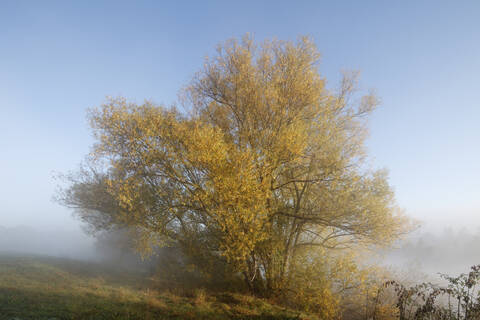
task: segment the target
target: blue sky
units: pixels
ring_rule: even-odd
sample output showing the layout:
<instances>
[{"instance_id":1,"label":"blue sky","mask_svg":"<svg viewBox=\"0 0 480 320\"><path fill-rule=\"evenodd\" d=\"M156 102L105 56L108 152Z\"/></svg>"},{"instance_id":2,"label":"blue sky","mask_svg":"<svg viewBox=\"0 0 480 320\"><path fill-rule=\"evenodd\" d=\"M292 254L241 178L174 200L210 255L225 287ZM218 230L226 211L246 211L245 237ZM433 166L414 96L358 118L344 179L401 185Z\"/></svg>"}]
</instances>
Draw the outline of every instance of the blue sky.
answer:
<instances>
[{"instance_id":1,"label":"blue sky","mask_svg":"<svg viewBox=\"0 0 480 320\"><path fill-rule=\"evenodd\" d=\"M109 96L121 95L138 102L147 99L166 104L175 102L178 92L202 65L205 56L213 54L216 45L224 40L251 32L258 41L268 38L295 40L300 34L312 37L322 54L320 70L333 87L342 69L356 69L362 72L362 88L375 88L382 100L382 105L372 118L368 146L374 167L388 167L399 205L414 217L428 221L448 223L459 218L465 225L480 222L480 129L480 80L480 1L153 1L1 1L0 8L0 226L28 225L55 228L76 228L69 211L50 201L56 185L51 173L75 170L93 143L85 116L86 108L98 106Z\"/></svg>"}]
</instances>

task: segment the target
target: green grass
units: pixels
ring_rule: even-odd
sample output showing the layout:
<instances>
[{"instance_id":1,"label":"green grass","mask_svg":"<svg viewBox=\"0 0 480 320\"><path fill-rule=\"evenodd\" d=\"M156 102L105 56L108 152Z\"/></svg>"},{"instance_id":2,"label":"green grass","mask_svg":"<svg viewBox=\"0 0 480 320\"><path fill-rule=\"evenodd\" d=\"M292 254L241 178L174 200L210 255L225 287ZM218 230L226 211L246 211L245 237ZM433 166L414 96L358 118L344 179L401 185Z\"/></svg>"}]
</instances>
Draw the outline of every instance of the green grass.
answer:
<instances>
[{"instance_id":1,"label":"green grass","mask_svg":"<svg viewBox=\"0 0 480 320\"><path fill-rule=\"evenodd\" d=\"M47 319L252 319L316 319L315 317L304 315L247 295L228 293L208 293L204 290L175 290L176 293L158 288L153 281L141 274L116 271L102 265L58 258L34 257L27 257L8 255L0 255L0 320Z\"/></svg>"}]
</instances>

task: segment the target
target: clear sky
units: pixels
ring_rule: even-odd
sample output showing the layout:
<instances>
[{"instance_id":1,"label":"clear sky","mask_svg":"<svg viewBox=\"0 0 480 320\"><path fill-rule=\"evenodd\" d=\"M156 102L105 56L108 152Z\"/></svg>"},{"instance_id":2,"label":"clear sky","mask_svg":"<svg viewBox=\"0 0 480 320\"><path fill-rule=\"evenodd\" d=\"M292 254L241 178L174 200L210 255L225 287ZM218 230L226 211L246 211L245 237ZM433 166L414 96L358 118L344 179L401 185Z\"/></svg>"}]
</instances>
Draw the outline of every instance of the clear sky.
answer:
<instances>
[{"instance_id":1,"label":"clear sky","mask_svg":"<svg viewBox=\"0 0 480 320\"><path fill-rule=\"evenodd\" d=\"M178 91L201 66L206 55L211 55L219 42L251 32L259 41L268 38L294 40L300 35L311 35L322 54L320 72L334 85L342 69L362 70L362 88L375 88L382 100L382 105L372 118L369 151L375 166L389 168L391 184L395 187L398 203L412 216L429 221L446 222L459 218L466 224L480 222L480 119L480 1L164 1L0 1L0 226L26 225L55 228L76 228L69 211L50 201L56 185L51 173L75 170L93 142L85 117L86 108L100 105L106 97L121 95L138 102L148 99L158 103L170 104L176 101Z\"/></svg>"}]
</instances>

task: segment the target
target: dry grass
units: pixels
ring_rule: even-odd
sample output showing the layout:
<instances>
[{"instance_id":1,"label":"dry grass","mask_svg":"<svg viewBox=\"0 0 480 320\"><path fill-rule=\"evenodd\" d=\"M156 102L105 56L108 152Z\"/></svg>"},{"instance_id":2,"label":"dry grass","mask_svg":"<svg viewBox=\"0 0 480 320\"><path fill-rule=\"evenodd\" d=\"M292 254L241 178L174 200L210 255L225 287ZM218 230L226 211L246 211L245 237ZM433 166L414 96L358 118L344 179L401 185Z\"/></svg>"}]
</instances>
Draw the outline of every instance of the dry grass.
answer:
<instances>
[{"instance_id":1,"label":"dry grass","mask_svg":"<svg viewBox=\"0 0 480 320\"><path fill-rule=\"evenodd\" d=\"M203 289L175 292L157 290L143 274L115 271L97 264L55 258L27 257L1 255L0 260L0 319L148 319L286 319L316 319L313 317L300 314L249 296L227 293L210 293Z\"/></svg>"}]
</instances>

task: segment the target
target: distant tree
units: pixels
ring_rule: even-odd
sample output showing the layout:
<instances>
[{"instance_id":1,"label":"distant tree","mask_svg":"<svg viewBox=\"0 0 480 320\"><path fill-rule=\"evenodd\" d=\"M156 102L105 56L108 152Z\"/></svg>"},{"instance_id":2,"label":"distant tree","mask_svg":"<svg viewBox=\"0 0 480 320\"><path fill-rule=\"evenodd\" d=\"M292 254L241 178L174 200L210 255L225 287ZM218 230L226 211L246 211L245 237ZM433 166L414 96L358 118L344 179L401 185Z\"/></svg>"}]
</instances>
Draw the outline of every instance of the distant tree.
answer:
<instances>
[{"instance_id":1,"label":"distant tree","mask_svg":"<svg viewBox=\"0 0 480 320\"><path fill-rule=\"evenodd\" d=\"M406 220L398 213L385 171L365 171L365 156L366 119L378 103L373 93L359 97L355 104L357 75L345 75L338 90L328 90L317 69L318 51L310 41L304 38L296 43L277 41L266 42L257 47L248 35L240 42L232 40L219 47L217 56L209 60L184 91L185 104L190 107L188 113L147 103L138 106L123 99L114 99L89 113L89 118L97 141L92 152L96 169L85 169L73 178L61 197L64 204L77 209L79 215L96 231L114 226L134 228L138 236L138 248L146 254L155 245L175 245L181 247L185 254L198 257L199 264L206 268L211 259L222 259L235 272L240 272L251 292L269 294L291 288L298 269L308 271L308 265L315 267L322 258L318 250L350 248L357 245L388 244L405 231Z\"/></svg>"}]
</instances>

